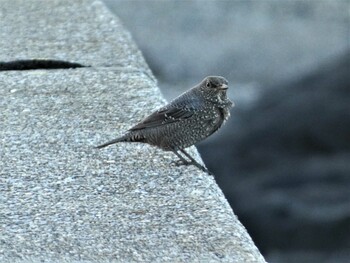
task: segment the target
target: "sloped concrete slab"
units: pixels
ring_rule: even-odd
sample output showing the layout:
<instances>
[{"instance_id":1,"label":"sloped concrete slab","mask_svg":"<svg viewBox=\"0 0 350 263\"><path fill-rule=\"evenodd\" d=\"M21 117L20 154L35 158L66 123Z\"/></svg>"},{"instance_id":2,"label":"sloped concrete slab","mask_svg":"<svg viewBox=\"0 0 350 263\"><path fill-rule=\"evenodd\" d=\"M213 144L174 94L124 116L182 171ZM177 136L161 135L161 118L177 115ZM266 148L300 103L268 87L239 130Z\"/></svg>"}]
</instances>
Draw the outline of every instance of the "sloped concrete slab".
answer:
<instances>
[{"instance_id":1,"label":"sloped concrete slab","mask_svg":"<svg viewBox=\"0 0 350 263\"><path fill-rule=\"evenodd\" d=\"M98 47L105 39L98 37L99 31L109 30L117 40L113 47L117 61L125 61L114 65L107 55L97 56L102 49L94 54L94 47L86 47L86 53L68 47L73 43L68 40L60 48L50 41L50 34L46 44L41 44L48 57L58 55L63 58L80 57L80 62L93 62L93 56L100 62L88 68L49 70L5 71L0 73L0 262L265 262L245 230L235 216L213 178L194 167L177 166L172 162L177 159L173 154L142 144L119 144L97 151L93 146L119 135L156 108L165 103L150 72L141 55L131 40L119 40L128 34L98 1L45 1L27 1L19 8L28 8L28 24L40 31L57 31L68 36L72 16L67 16L73 7L77 13L86 12L90 14L79 14L83 28L91 29L85 40L89 44L94 38ZM25 31L25 18L19 18L17 26L18 38L28 45L10 45L1 37L1 43L10 53L1 57L28 59L27 54L37 56L40 52ZM22 1L1 1L1 16L11 17L11 13L18 14L18 8L13 4ZM9 27L16 28L14 24L0 27L1 34L5 38ZM2 20L1 24L16 23L16 19ZM191 151L201 161L196 149L192 146ZM7 41L11 43L13 35L9 34ZM45 43L45 33L40 40ZM107 14L109 21L102 19ZM92 23L91 28L83 23Z\"/></svg>"}]
</instances>

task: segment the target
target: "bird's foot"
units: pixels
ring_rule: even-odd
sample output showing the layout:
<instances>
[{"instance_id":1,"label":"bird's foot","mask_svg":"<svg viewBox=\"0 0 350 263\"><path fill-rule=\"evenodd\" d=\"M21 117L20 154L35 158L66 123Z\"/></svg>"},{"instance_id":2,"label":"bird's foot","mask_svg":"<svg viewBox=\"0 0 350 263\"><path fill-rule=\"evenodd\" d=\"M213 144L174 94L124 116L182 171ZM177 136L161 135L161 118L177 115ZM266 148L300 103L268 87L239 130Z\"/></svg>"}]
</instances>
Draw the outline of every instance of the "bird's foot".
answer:
<instances>
[{"instance_id":1,"label":"bird's foot","mask_svg":"<svg viewBox=\"0 0 350 263\"><path fill-rule=\"evenodd\" d=\"M174 161L171 161L171 163L172 163L176 166L181 166L188 165L192 164L190 162L182 160L178 160Z\"/></svg>"},{"instance_id":2,"label":"bird's foot","mask_svg":"<svg viewBox=\"0 0 350 263\"><path fill-rule=\"evenodd\" d=\"M189 166L191 165L196 166L196 167L212 176L214 175L207 169L207 168L196 162L191 161L177 160L178 161L173 161L171 162L175 164L175 166Z\"/></svg>"},{"instance_id":3,"label":"bird's foot","mask_svg":"<svg viewBox=\"0 0 350 263\"><path fill-rule=\"evenodd\" d=\"M175 150L172 151L177 155L180 160L176 163L177 166L182 165L192 165L196 166L196 167L212 176L214 175L206 168L202 165L200 164L191 156L183 149L180 149L180 151L191 161L188 161L181 155Z\"/></svg>"}]
</instances>

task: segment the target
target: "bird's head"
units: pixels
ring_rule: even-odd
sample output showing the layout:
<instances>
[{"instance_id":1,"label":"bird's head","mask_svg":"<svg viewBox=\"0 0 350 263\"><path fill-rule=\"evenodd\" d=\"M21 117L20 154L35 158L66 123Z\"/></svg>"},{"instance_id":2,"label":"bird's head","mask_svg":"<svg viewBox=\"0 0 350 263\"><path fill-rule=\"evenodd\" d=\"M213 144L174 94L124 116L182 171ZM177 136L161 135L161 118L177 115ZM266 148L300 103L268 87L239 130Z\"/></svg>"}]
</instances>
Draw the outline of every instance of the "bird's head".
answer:
<instances>
[{"instance_id":1,"label":"bird's head","mask_svg":"<svg viewBox=\"0 0 350 263\"><path fill-rule=\"evenodd\" d=\"M222 100L226 99L227 97L226 93L228 88L228 82L224 77L218 76L209 76L205 78L204 78L200 84L200 88L205 95Z\"/></svg>"},{"instance_id":2,"label":"bird's head","mask_svg":"<svg viewBox=\"0 0 350 263\"><path fill-rule=\"evenodd\" d=\"M224 77L218 76L209 76L205 78L204 78L200 85L203 90L206 90L212 92L226 92L226 91L228 88L228 82Z\"/></svg>"}]
</instances>

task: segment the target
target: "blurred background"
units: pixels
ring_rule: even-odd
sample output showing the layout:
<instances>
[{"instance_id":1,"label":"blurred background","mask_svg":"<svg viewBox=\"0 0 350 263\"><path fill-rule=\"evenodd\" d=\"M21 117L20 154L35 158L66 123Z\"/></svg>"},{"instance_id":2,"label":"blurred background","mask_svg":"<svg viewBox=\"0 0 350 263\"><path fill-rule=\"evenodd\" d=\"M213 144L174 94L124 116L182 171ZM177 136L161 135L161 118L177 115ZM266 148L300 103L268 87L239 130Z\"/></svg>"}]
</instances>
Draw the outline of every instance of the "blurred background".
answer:
<instances>
[{"instance_id":1,"label":"blurred background","mask_svg":"<svg viewBox=\"0 0 350 263\"><path fill-rule=\"evenodd\" d=\"M158 80L164 96L169 100L196 84L208 75L221 75L227 78L230 84L229 96L237 105L232 111L232 116L223 129L197 146L208 168L215 173L216 180L236 213L265 257L270 262L350 262L350 35L350 1L343 0L287 1L182 1L104 0L109 8L120 17L126 28L130 31Z\"/></svg>"}]
</instances>

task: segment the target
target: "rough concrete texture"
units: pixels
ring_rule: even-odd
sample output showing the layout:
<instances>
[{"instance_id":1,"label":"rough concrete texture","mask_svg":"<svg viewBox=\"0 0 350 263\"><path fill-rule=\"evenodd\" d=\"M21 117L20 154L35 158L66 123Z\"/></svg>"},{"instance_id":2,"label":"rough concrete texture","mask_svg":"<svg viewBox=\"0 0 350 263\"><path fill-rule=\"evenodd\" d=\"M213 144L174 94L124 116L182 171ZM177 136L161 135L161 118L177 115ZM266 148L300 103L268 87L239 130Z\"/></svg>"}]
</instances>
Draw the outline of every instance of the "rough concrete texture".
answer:
<instances>
[{"instance_id":1,"label":"rough concrete texture","mask_svg":"<svg viewBox=\"0 0 350 263\"><path fill-rule=\"evenodd\" d=\"M140 58L140 51L130 40L130 34L122 28L120 21L112 14L106 8L100 1L84 0L72 1L48 0L0 0L0 61L5 61L19 59L46 59L67 60L85 65L100 66L116 66L143 69L148 69L145 65L144 60Z\"/></svg>"},{"instance_id":2,"label":"rough concrete texture","mask_svg":"<svg viewBox=\"0 0 350 263\"><path fill-rule=\"evenodd\" d=\"M93 146L119 135L126 129L156 108L165 103L149 70L140 53L118 20L98 1L4 1L0 1L0 50L0 61L36 58L60 59L92 65L90 68L50 70L8 71L0 73L0 262L265 262L245 230L235 216L213 178L193 167L176 166L173 162L177 158L171 153L167 153L147 145L137 144L120 144L101 150L95 150ZM191 153L200 158L194 147Z\"/></svg>"}]
</instances>

